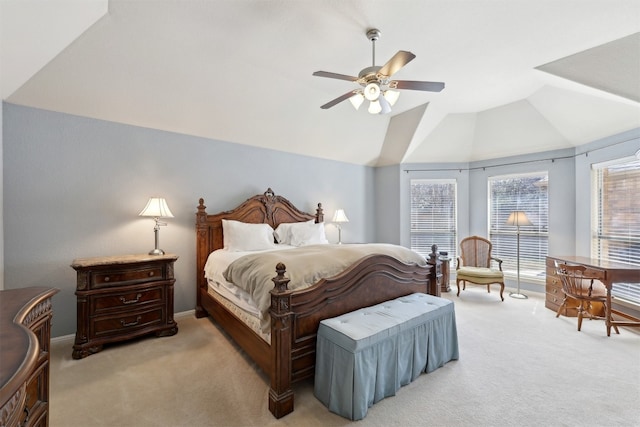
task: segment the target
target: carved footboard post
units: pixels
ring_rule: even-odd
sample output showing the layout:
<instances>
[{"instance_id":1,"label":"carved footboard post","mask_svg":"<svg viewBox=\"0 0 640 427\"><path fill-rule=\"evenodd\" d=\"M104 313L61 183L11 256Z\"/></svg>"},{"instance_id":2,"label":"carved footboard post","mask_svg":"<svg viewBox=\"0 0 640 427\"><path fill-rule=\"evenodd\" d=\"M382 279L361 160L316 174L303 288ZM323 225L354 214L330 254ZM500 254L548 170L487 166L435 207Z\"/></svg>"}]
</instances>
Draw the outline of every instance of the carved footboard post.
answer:
<instances>
[{"instance_id":1,"label":"carved footboard post","mask_svg":"<svg viewBox=\"0 0 640 427\"><path fill-rule=\"evenodd\" d=\"M428 293L435 296L441 296L440 288L440 283L442 279L441 266L441 262L438 255L438 248L436 244L433 244L431 248L432 252L429 254L429 258L427 263L433 266L430 273L429 282L429 286Z\"/></svg>"},{"instance_id":2,"label":"carved footboard post","mask_svg":"<svg viewBox=\"0 0 640 427\"><path fill-rule=\"evenodd\" d=\"M197 245L196 249L197 255L196 266L197 270L196 279L196 301L195 314L197 318L206 317L207 313L203 308L201 304L201 290L202 288L206 289L206 280L204 276L204 267L206 260L206 258L211 251L208 245L209 239L209 228L207 224L207 218L206 207L203 198L199 198L199 205L197 208L196 219Z\"/></svg>"},{"instance_id":3,"label":"carved footboard post","mask_svg":"<svg viewBox=\"0 0 640 427\"><path fill-rule=\"evenodd\" d=\"M290 299L290 293L287 288L289 279L284 276L286 268L283 263L278 263L276 267L277 276L272 279L275 285L271 292L271 305L270 309L271 321L271 384L269 392L269 409L276 418L281 418L294 410L294 397L291 385L291 361L292 317Z\"/></svg>"}]
</instances>

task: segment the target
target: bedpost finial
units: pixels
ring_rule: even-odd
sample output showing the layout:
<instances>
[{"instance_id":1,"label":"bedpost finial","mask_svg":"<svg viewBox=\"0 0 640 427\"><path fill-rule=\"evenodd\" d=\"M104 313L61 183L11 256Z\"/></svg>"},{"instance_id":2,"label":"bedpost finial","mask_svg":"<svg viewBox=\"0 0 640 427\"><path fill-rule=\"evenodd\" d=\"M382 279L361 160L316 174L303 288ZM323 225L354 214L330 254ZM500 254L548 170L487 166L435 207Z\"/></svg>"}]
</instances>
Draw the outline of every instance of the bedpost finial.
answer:
<instances>
[{"instance_id":1,"label":"bedpost finial","mask_svg":"<svg viewBox=\"0 0 640 427\"><path fill-rule=\"evenodd\" d=\"M278 262L276 266L276 270L277 276L272 279L275 285L274 290L277 292L282 292L287 291L287 287L290 280L284 276L286 270L286 266L282 262Z\"/></svg>"},{"instance_id":2,"label":"bedpost finial","mask_svg":"<svg viewBox=\"0 0 640 427\"><path fill-rule=\"evenodd\" d=\"M322 203L318 203L317 205L316 214L316 223L320 223L324 222L324 217L323 212Z\"/></svg>"},{"instance_id":3,"label":"bedpost finial","mask_svg":"<svg viewBox=\"0 0 640 427\"><path fill-rule=\"evenodd\" d=\"M205 207L203 198L199 198L199 204L197 208L196 219L197 224L202 224L206 223L207 214L206 211L206 205Z\"/></svg>"},{"instance_id":4,"label":"bedpost finial","mask_svg":"<svg viewBox=\"0 0 640 427\"><path fill-rule=\"evenodd\" d=\"M278 277L283 277L286 270L286 266L282 262L278 262L276 266L276 270Z\"/></svg>"}]
</instances>

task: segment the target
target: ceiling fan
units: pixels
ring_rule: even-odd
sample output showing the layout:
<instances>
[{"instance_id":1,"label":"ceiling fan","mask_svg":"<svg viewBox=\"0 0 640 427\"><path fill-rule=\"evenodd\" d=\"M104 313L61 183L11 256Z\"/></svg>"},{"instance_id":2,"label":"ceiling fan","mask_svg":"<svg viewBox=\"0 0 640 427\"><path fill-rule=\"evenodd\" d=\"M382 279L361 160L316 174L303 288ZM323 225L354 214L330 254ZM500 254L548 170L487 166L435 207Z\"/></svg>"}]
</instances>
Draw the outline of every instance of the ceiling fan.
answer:
<instances>
[{"instance_id":1,"label":"ceiling fan","mask_svg":"<svg viewBox=\"0 0 640 427\"><path fill-rule=\"evenodd\" d=\"M368 112L374 114L388 114L399 97L399 92L393 89L403 89L436 92L443 91L445 84L441 82L416 81L400 80L391 80L391 76L416 57L413 53L406 51L399 51L382 67L375 65L375 42L380 38L381 32L377 29L369 29L366 33L367 37L372 43L372 66L362 69L357 77L323 71L316 71L312 75L323 77L345 80L358 83L362 87L348 92L321 106L322 109L328 109L349 98L354 108L358 109L365 99L370 101Z\"/></svg>"}]
</instances>

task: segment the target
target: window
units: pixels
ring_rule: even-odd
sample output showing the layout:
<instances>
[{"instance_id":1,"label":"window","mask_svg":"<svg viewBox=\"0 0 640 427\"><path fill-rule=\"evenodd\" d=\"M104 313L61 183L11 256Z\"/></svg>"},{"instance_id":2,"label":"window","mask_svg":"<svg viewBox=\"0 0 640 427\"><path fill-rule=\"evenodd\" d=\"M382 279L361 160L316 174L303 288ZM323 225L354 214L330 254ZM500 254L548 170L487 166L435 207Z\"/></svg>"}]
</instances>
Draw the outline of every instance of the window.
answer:
<instances>
[{"instance_id":1,"label":"window","mask_svg":"<svg viewBox=\"0 0 640 427\"><path fill-rule=\"evenodd\" d=\"M452 179L411 179L411 222L410 226L411 244L411 249L426 257L431 253L431 246L435 243L438 247L438 251L446 251L451 259L455 259L457 242L456 181Z\"/></svg>"},{"instance_id":2,"label":"window","mask_svg":"<svg viewBox=\"0 0 640 427\"><path fill-rule=\"evenodd\" d=\"M603 260L626 263L640 266L640 196L640 160L633 158L629 158L603 164L593 165L593 198L594 202L592 236L592 257ZM612 295L640 304L640 289L637 285L618 283L612 286Z\"/></svg>"},{"instance_id":3,"label":"window","mask_svg":"<svg viewBox=\"0 0 640 427\"><path fill-rule=\"evenodd\" d=\"M531 280L543 280L546 273L545 263L548 250L548 172L543 172L534 173L491 177L488 182L489 188L489 237L493 245L492 255L503 260L502 268L506 275L517 276L517 226L505 225L511 212L517 210L524 211L533 225L520 227L520 277Z\"/></svg>"}]
</instances>

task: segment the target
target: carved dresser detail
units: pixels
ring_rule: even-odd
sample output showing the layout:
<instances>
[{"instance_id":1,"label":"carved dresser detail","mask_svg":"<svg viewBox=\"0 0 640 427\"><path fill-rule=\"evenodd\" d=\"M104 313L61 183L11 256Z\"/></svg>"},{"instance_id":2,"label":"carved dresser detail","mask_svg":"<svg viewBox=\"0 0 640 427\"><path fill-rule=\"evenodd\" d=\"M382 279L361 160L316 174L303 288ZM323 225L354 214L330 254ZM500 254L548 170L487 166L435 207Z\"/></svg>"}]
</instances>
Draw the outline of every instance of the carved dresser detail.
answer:
<instances>
[{"instance_id":1,"label":"carved dresser detail","mask_svg":"<svg viewBox=\"0 0 640 427\"><path fill-rule=\"evenodd\" d=\"M49 385L50 335L52 312L51 297L59 291L53 288L39 287L24 288L0 291L0 426L12 427L17 426L47 426L49 417Z\"/></svg>"}]
</instances>

